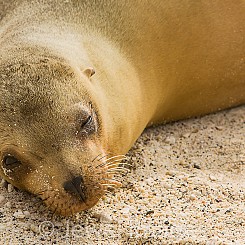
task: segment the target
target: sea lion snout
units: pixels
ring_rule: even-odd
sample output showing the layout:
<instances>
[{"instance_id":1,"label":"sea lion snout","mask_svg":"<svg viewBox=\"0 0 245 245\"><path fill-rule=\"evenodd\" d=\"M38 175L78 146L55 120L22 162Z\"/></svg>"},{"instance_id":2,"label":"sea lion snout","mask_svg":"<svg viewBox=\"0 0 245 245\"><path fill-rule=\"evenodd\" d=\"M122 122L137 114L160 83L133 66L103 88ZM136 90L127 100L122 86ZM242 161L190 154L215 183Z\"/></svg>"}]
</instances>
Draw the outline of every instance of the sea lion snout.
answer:
<instances>
[{"instance_id":1,"label":"sea lion snout","mask_svg":"<svg viewBox=\"0 0 245 245\"><path fill-rule=\"evenodd\" d=\"M89 209L99 201L101 197L115 188L121 186L121 183L117 181L117 177L128 171L127 164L121 165L118 163L126 159L124 155L108 156L108 154L101 153L94 157L88 156L84 157L82 152L76 151L72 151L70 148L70 154L60 162L60 166L53 165L52 173L48 167L51 164L43 164L46 165L45 169L40 170L39 177L41 172L45 174L49 171L49 176L44 183L49 183L47 187L36 192L36 193L53 212L66 216L80 211Z\"/></svg>"}]
</instances>

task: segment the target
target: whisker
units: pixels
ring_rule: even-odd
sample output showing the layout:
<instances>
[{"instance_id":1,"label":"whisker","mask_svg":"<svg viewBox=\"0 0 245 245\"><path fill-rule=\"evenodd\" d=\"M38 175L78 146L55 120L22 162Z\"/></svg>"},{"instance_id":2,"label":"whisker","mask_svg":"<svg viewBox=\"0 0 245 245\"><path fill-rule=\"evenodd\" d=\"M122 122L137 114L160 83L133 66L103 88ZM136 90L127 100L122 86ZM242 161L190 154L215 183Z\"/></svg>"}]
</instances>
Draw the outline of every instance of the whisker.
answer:
<instances>
[{"instance_id":1,"label":"whisker","mask_svg":"<svg viewBox=\"0 0 245 245\"><path fill-rule=\"evenodd\" d=\"M44 202L49 199L51 198L49 197L42 199L43 203Z\"/></svg>"},{"instance_id":2,"label":"whisker","mask_svg":"<svg viewBox=\"0 0 245 245\"><path fill-rule=\"evenodd\" d=\"M42 190L33 194L37 195L41 195L46 192L48 191L48 189L44 189Z\"/></svg>"},{"instance_id":3,"label":"whisker","mask_svg":"<svg viewBox=\"0 0 245 245\"><path fill-rule=\"evenodd\" d=\"M96 168L98 168L106 166L110 166L110 164L114 164L116 162L121 162L123 160L127 160L124 158L120 158L122 159L117 159L113 161L109 162L104 162L96 166Z\"/></svg>"},{"instance_id":4,"label":"whisker","mask_svg":"<svg viewBox=\"0 0 245 245\"><path fill-rule=\"evenodd\" d=\"M129 167L132 167L132 164L130 163L120 163L121 165Z\"/></svg>"},{"instance_id":5,"label":"whisker","mask_svg":"<svg viewBox=\"0 0 245 245\"><path fill-rule=\"evenodd\" d=\"M116 178L116 181L120 182L122 177L123 177L125 173L121 173L115 172L117 173L112 173L112 174L114 178L115 180Z\"/></svg>"},{"instance_id":6,"label":"whisker","mask_svg":"<svg viewBox=\"0 0 245 245\"><path fill-rule=\"evenodd\" d=\"M105 160L106 162L112 159L114 159L120 157L126 158L126 156L124 155L118 155L111 157Z\"/></svg>"},{"instance_id":7,"label":"whisker","mask_svg":"<svg viewBox=\"0 0 245 245\"><path fill-rule=\"evenodd\" d=\"M46 192L56 192L56 191L50 188L51 189L45 189L41 191L34 193L34 195L42 195Z\"/></svg>"},{"instance_id":8,"label":"whisker","mask_svg":"<svg viewBox=\"0 0 245 245\"><path fill-rule=\"evenodd\" d=\"M122 158L114 160L106 163L108 164L107 165L111 164L109 163L120 162L124 160L127 160L127 158Z\"/></svg>"},{"instance_id":9,"label":"whisker","mask_svg":"<svg viewBox=\"0 0 245 245\"><path fill-rule=\"evenodd\" d=\"M112 164L108 166L105 167L108 167L108 171L110 169L114 169L118 168L123 169L130 170L130 169L124 166L119 166L121 165L117 163L113 163L115 164Z\"/></svg>"},{"instance_id":10,"label":"whisker","mask_svg":"<svg viewBox=\"0 0 245 245\"><path fill-rule=\"evenodd\" d=\"M48 209L49 208L53 206L54 202L54 200L49 204L47 204Z\"/></svg>"},{"instance_id":11,"label":"whisker","mask_svg":"<svg viewBox=\"0 0 245 245\"><path fill-rule=\"evenodd\" d=\"M35 195L42 195L47 191L43 191L35 193Z\"/></svg>"},{"instance_id":12,"label":"whisker","mask_svg":"<svg viewBox=\"0 0 245 245\"><path fill-rule=\"evenodd\" d=\"M96 160L99 161L100 161L104 158L110 155L113 155L110 153L107 154ZM102 155L101 153L100 155ZM95 159L96 159L96 158L95 157Z\"/></svg>"},{"instance_id":13,"label":"whisker","mask_svg":"<svg viewBox=\"0 0 245 245\"><path fill-rule=\"evenodd\" d=\"M106 189L107 193L111 195L115 193L115 188L113 187L108 187L110 188Z\"/></svg>"},{"instance_id":14,"label":"whisker","mask_svg":"<svg viewBox=\"0 0 245 245\"><path fill-rule=\"evenodd\" d=\"M107 179L103 179L107 182L105 183L101 183L101 185L105 185L103 184L107 185L110 184L108 185L113 184L114 186L121 187L122 185L122 183L116 180Z\"/></svg>"},{"instance_id":15,"label":"whisker","mask_svg":"<svg viewBox=\"0 0 245 245\"><path fill-rule=\"evenodd\" d=\"M106 190L104 195L109 196L111 196L113 193L110 191L108 191Z\"/></svg>"},{"instance_id":16,"label":"whisker","mask_svg":"<svg viewBox=\"0 0 245 245\"><path fill-rule=\"evenodd\" d=\"M92 161L93 162L100 156L104 153L101 153L97 155Z\"/></svg>"},{"instance_id":17,"label":"whisker","mask_svg":"<svg viewBox=\"0 0 245 245\"><path fill-rule=\"evenodd\" d=\"M108 178L110 179L106 178L102 178L101 180L109 181L113 181L117 182L117 180L113 178Z\"/></svg>"},{"instance_id":18,"label":"whisker","mask_svg":"<svg viewBox=\"0 0 245 245\"><path fill-rule=\"evenodd\" d=\"M129 171L131 170L123 166L117 165L111 165L113 166L106 171L112 170L115 169L113 170L120 169L121 169Z\"/></svg>"},{"instance_id":19,"label":"whisker","mask_svg":"<svg viewBox=\"0 0 245 245\"><path fill-rule=\"evenodd\" d=\"M117 185L113 183L107 184L105 183L100 185L110 187L116 186L117 186Z\"/></svg>"},{"instance_id":20,"label":"whisker","mask_svg":"<svg viewBox=\"0 0 245 245\"><path fill-rule=\"evenodd\" d=\"M121 177L121 174L126 174L130 171L122 170L114 170L112 171L108 171L109 173L115 175L116 174L120 174Z\"/></svg>"}]
</instances>

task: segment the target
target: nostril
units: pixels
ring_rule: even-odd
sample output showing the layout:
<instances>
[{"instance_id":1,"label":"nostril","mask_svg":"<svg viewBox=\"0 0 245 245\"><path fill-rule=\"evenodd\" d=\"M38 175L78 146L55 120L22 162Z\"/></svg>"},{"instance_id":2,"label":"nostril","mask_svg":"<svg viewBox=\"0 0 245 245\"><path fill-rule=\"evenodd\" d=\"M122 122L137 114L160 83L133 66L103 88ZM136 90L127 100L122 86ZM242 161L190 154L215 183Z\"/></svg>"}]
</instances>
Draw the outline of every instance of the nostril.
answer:
<instances>
[{"instance_id":1,"label":"nostril","mask_svg":"<svg viewBox=\"0 0 245 245\"><path fill-rule=\"evenodd\" d=\"M11 155L6 155L3 159L3 167L7 169L12 169L19 166L20 164L21 166L21 161L20 161L15 157Z\"/></svg>"},{"instance_id":2,"label":"nostril","mask_svg":"<svg viewBox=\"0 0 245 245\"><path fill-rule=\"evenodd\" d=\"M77 189L73 183L71 182L73 181L69 181L65 182L63 186L64 186L64 189L68 192L72 193L73 194L79 195L79 193Z\"/></svg>"},{"instance_id":3,"label":"nostril","mask_svg":"<svg viewBox=\"0 0 245 245\"><path fill-rule=\"evenodd\" d=\"M77 187L81 187L83 184L83 180L82 176L77 176L79 177L76 177L72 180L73 184Z\"/></svg>"},{"instance_id":4,"label":"nostril","mask_svg":"<svg viewBox=\"0 0 245 245\"><path fill-rule=\"evenodd\" d=\"M63 186L66 191L72 194L74 194L78 196L84 203L86 199L85 193L84 190L85 192L84 182L82 176L77 176L79 177L75 177L72 181L66 181Z\"/></svg>"}]
</instances>

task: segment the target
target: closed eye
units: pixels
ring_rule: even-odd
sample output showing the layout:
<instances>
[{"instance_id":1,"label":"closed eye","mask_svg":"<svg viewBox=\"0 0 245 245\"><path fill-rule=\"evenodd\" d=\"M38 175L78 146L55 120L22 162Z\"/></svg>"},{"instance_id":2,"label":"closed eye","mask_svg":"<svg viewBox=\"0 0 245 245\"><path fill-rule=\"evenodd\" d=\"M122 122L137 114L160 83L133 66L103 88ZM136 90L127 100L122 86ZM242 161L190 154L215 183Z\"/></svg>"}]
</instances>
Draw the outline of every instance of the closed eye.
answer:
<instances>
[{"instance_id":1,"label":"closed eye","mask_svg":"<svg viewBox=\"0 0 245 245\"><path fill-rule=\"evenodd\" d=\"M81 125L81 129L82 129L87 126L92 122L92 116L88 116L85 121L83 121Z\"/></svg>"},{"instance_id":2,"label":"closed eye","mask_svg":"<svg viewBox=\"0 0 245 245\"><path fill-rule=\"evenodd\" d=\"M12 169L21 165L21 161L18 160L18 159L11 155L6 155L3 160L3 167L7 169Z\"/></svg>"}]
</instances>

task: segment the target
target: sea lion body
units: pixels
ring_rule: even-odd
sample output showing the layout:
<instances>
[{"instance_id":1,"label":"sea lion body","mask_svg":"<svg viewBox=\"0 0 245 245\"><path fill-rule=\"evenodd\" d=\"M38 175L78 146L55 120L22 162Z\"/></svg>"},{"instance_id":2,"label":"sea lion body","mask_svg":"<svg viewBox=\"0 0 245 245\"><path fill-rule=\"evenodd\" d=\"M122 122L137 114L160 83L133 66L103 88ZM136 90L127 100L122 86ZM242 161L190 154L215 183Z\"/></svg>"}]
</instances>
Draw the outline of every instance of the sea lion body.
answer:
<instances>
[{"instance_id":1,"label":"sea lion body","mask_svg":"<svg viewBox=\"0 0 245 245\"><path fill-rule=\"evenodd\" d=\"M146 126L201 115L245 103L245 6L244 1L183 1L117 1L47 1L43 0L27 1L15 1L14 5L8 8L0 24L0 94L0 150L2 162L1 175L12 184L40 196L53 211L66 215L89 208L97 202L107 189L118 184L112 177L121 169L118 164Z\"/></svg>"}]
</instances>

